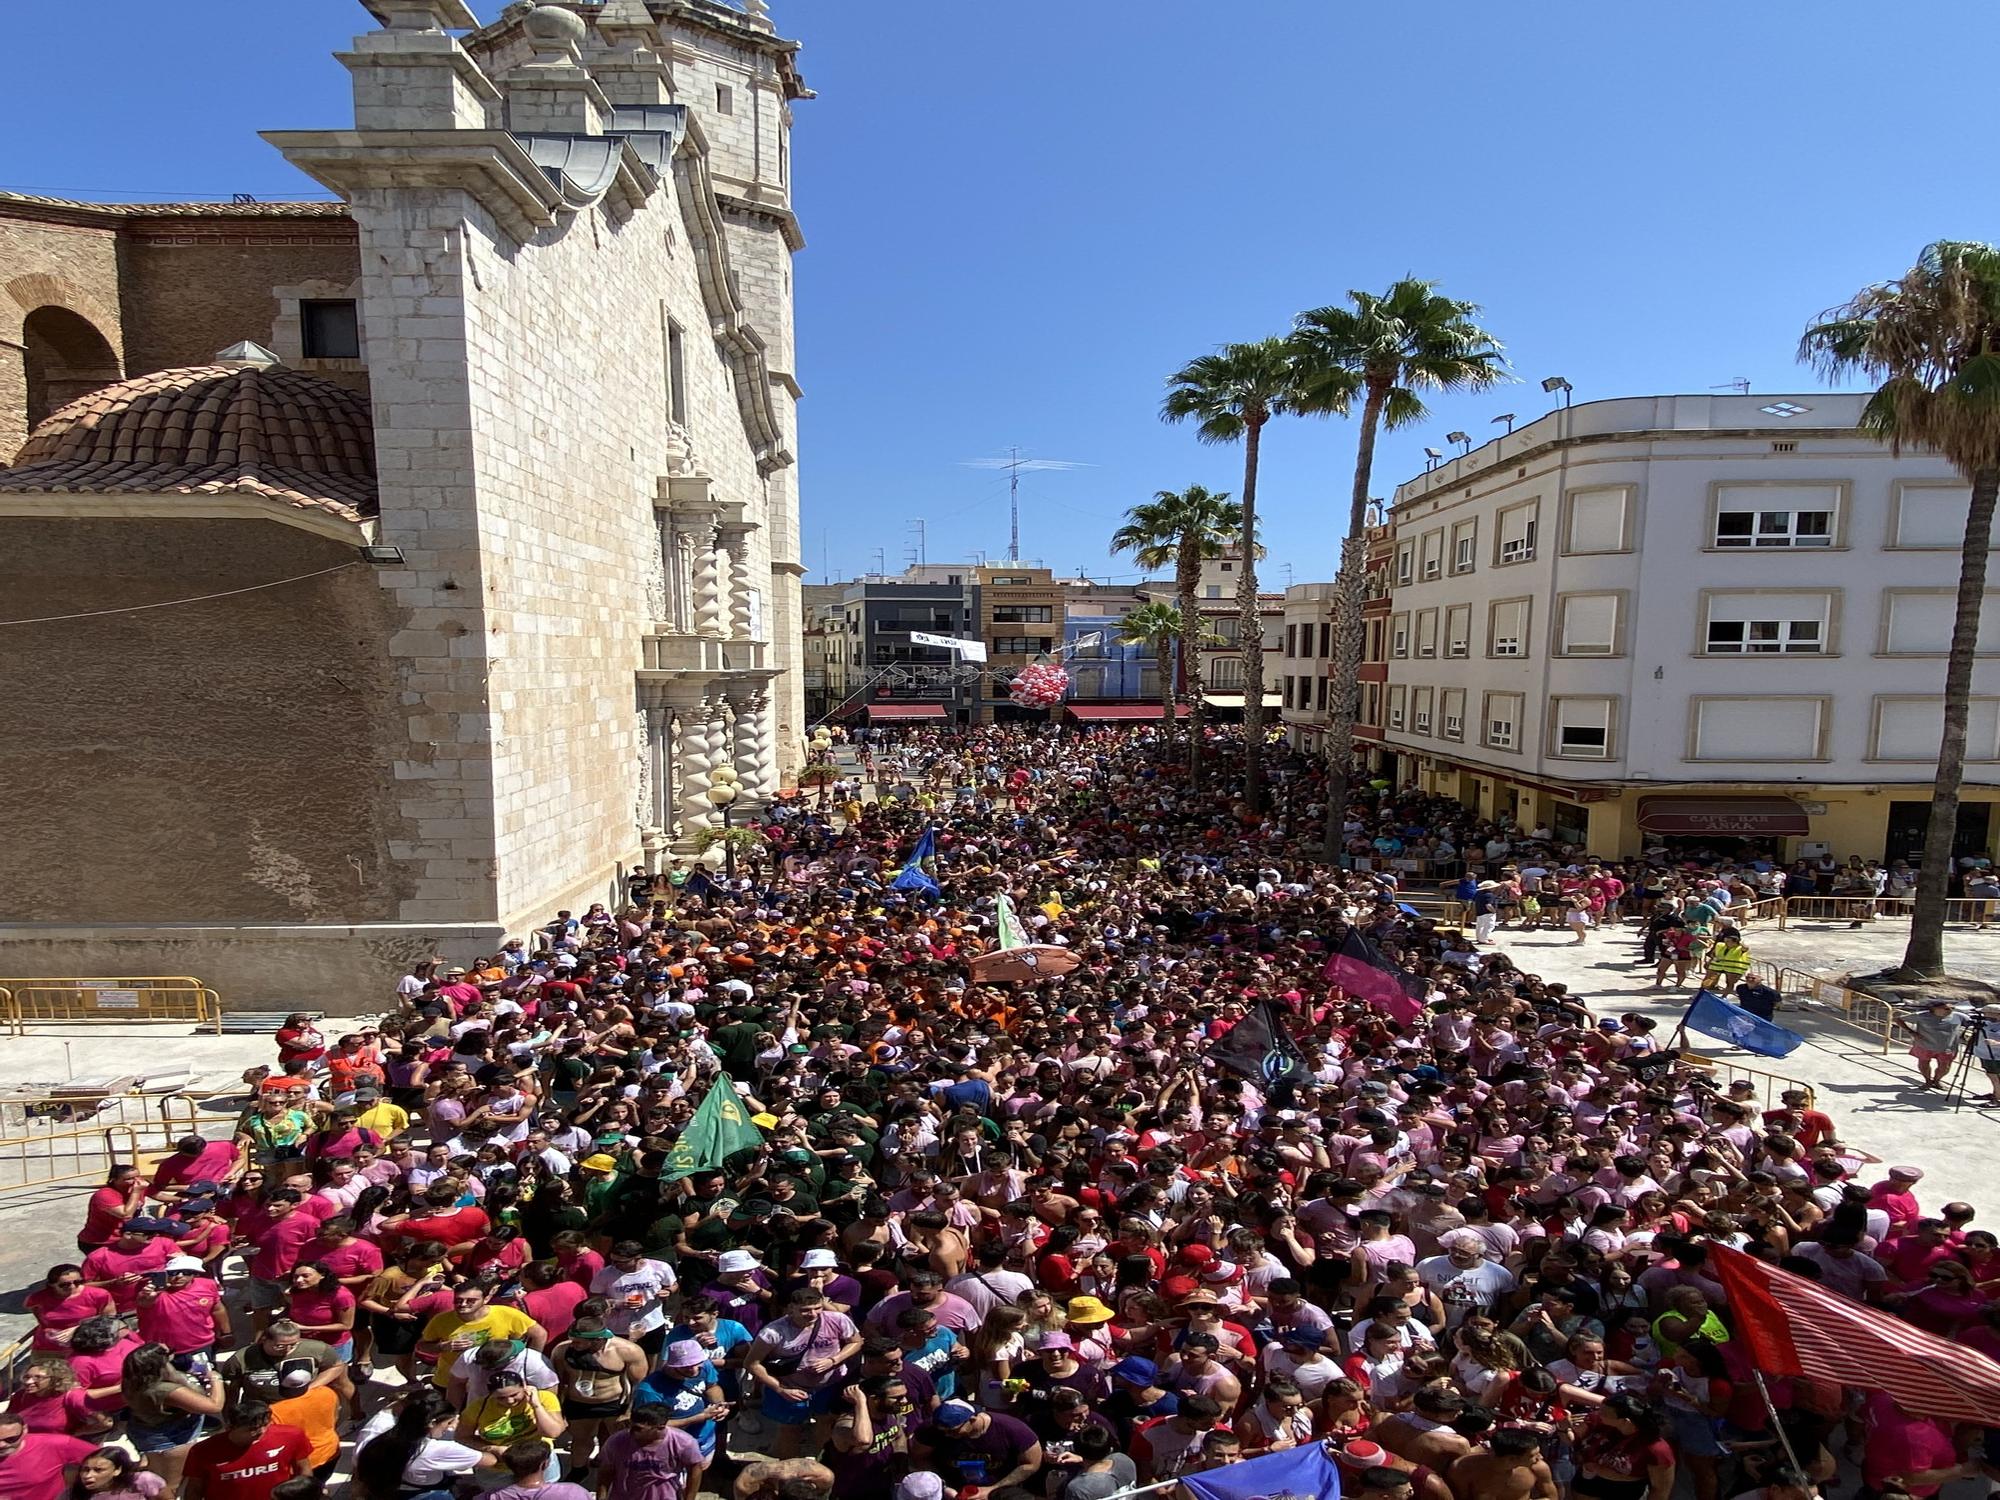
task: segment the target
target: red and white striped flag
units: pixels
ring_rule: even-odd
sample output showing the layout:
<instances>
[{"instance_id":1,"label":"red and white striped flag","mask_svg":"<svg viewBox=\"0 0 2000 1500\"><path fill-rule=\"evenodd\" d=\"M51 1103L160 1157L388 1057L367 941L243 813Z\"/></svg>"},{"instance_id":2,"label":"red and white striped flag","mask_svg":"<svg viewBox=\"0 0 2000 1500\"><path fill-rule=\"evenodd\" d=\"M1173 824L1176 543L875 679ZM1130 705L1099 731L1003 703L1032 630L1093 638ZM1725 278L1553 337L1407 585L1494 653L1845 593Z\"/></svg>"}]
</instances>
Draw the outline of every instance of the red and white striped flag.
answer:
<instances>
[{"instance_id":1,"label":"red and white striped flag","mask_svg":"<svg viewBox=\"0 0 2000 1500\"><path fill-rule=\"evenodd\" d=\"M1734 1249L1710 1243L1706 1261L1726 1289L1734 1325L1760 1370L1770 1375L1802 1375L1861 1389L1885 1391L1905 1413L1991 1425L2000 1420L2000 1363Z\"/></svg>"}]
</instances>

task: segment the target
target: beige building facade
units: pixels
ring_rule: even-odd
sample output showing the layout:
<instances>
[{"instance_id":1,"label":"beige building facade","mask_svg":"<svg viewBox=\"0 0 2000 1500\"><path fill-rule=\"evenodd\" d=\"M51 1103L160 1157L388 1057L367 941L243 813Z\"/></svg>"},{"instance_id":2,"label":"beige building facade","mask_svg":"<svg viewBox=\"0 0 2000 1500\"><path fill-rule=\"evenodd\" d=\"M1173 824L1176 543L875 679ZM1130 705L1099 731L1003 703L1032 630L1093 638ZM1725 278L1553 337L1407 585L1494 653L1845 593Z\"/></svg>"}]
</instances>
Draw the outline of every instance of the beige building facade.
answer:
<instances>
[{"instance_id":1,"label":"beige building facade","mask_svg":"<svg viewBox=\"0 0 2000 1500\"><path fill-rule=\"evenodd\" d=\"M338 58L354 77L354 121L265 137L342 200L301 215L326 241L322 257L203 315L204 358L157 338L184 366L148 377L132 298L85 283L79 257L46 254L51 228L99 235L169 216L130 206L107 231L81 206L0 205L34 232L0 233L0 278L44 335L0 400L23 428L54 400L97 386L88 420L51 417L0 479L0 528L19 599L54 599L89 537L146 536L82 589L94 601L171 599L200 593L164 569L196 555L198 579L260 593L134 617L124 674L104 681L90 753L112 778L137 781L129 808L157 807L138 884L48 874L120 856L117 799L69 797L64 817L9 816L1 875L16 973L196 973L240 1003L289 997L339 1010L376 1008L398 966L432 951L470 958L568 908L616 898L630 871L657 864L718 818L705 793L726 764L751 797L775 794L804 737L790 257L802 244L789 204L791 106L809 95L763 7L636 0L516 6L482 27L459 0L380 0L377 26ZM265 741L252 714L181 775L213 793L176 801L172 755L154 756L170 700L201 702L229 673L198 645L324 636L323 591L334 590L343 630L303 657L286 705L269 680L257 688L282 723L303 705L330 704L307 738ZM57 785L78 769L74 706L35 685L95 646L55 623L16 629L17 722L8 764L31 785ZM333 432L270 494L271 436L295 420ZM282 794L331 760L352 767L338 804L303 815ZM92 433L117 424L167 436L109 450ZM329 305L346 307L356 346L327 344ZM326 580L262 591L306 560L322 564ZM202 411L253 412L228 428L226 454ZM209 364L223 334L264 345ZM360 400L361 432L346 437L337 397ZM263 232L274 215L198 216ZM265 871L217 886L203 871Z\"/></svg>"},{"instance_id":2,"label":"beige building facade","mask_svg":"<svg viewBox=\"0 0 2000 1500\"><path fill-rule=\"evenodd\" d=\"M1610 855L1635 855L1649 838L1757 841L1786 857L1823 843L1844 856L1910 858L1920 845L1941 725L1941 696L1968 490L1941 458L1891 451L1855 429L1863 396L1817 393L1789 396L1665 396L1601 401L1560 410L1399 487L1393 508L1383 730L1389 773ZM1961 852L1991 852L2000 824L2000 665L1978 662ZM2000 605L1990 601L2000 652Z\"/></svg>"}]
</instances>

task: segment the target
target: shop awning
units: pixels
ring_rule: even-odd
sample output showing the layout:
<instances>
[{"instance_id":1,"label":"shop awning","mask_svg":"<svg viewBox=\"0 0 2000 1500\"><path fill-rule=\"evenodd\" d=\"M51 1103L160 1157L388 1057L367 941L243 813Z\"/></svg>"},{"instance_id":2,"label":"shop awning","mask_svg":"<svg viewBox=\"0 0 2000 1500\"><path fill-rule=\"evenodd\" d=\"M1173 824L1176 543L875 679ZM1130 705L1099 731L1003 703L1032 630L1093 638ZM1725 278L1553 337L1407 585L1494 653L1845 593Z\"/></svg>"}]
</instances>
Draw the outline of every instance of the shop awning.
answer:
<instances>
[{"instance_id":1,"label":"shop awning","mask_svg":"<svg viewBox=\"0 0 2000 1500\"><path fill-rule=\"evenodd\" d=\"M1653 796L1638 800L1638 825L1641 831L1666 835L1709 835L1766 837L1803 836L1809 833L1808 817L1796 801L1781 797L1725 797Z\"/></svg>"},{"instance_id":2,"label":"shop awning","mask_svg":"<svg viewBox=\"0 0 2000 1500\"><path fill-rule=\"evenodd\" d=\"M1202 698L1207 706L1229 709L1242 709L1246 702L1246 695L1241 693L1205 693ZM1267 709L1281 709L1283 705L1283 697L1281 693L1266 693L1263 698L1263 706Z\"/></svg>"},{"instance_id":3,"label":"shop awning","mask_svg":"<svg viewBox=\"0 0 2000 1500\"><path fill-rule=\"evenodd\" d=\"M872 703L867 705L867 714L871 720L941 720L947 717L946 709L942 706L933 704L894 704Z\"/></svg>"},{"instance_id":4,"label":"shop awning","mask_svg":"<svg viewBox=\"0 0 2000 1500\"><path fill-rule=\"evenodd\" d=\"M1071 716L1080 721L1097 722L1120 721L1158 721L1162 716L1161 706L1130 703L1112 704L1071 704L1066 707ZM1189 712L1187 705L1176 705L1176 716L1184 718Z\"/></svg>"}]
</instances>

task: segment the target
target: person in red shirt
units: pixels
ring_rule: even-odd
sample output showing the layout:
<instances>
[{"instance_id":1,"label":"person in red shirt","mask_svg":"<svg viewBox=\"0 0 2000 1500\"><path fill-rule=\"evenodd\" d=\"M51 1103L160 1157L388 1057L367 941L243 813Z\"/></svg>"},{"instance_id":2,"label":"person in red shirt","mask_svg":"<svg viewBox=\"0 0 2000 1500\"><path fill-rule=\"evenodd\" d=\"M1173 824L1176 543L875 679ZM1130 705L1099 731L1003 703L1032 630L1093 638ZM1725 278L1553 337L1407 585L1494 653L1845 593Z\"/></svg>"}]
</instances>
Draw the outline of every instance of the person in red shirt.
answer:
<instances>
[{"instance_id":1,"label":"person in red shirt","mask_svg":"<svg viewBox=\"0 0 2000 1500\"><path fill-rule=\"evenodd\" d=\"M21 1417L0 1413L0 1500L61 1500L66 1488L66 1470L95 1450L95 1443L53 1432L30 1432Z\"/></svg>"},{"instance_id":2,"label":"person in red shirt","mask_svg":"<svg viewBox=\"0 0 2000 1500\"><path fill-rule=\"evenodd\" d=\"M68 1354L72 1330L84 1321L113 1312L113 1300L109 1290L86 1285L82 1267L66 1263L50 1268L43 1286L29 1293L22 1306L37 1322L31 1346L37 1351Z\"/></svg>"},{"instance_id":3,"label":"person in red shirt","mask_svg":"<svg viewBox=\"0 0 2000 1500\"><path fill-rule=\"evenodd\" d=\"M105 1184L92 1192L87 1202L85 1222L77 1237L78 1250L86 1254L110 1242L117 1236L124 1221L140 1213L146 1197L146 1185L136 1166L129 1164L114 1164L109 1170Z\"/></svg>"},{"instance_id":4,"label":"person in red shirt","mask_svg":"<svg viewBox=\"0 0 2000 1500\"><path fill-rule=\"evenodd\" d=\"M280 1065L299 1060L310 1064L325 1056L326 1046L324 1038L314 1025L312 1017L306 1013L293 1013L275 1035Z\"/></svg>"},{"instance_id":5,"label":"person in red shirt","mask_svg":"<svg viewBox=\"0 0 2000 1500\"><path fill-rule=\"evenodd\" d=\"M414 1214L385 1220L383 1231L385 1239L392 1238L405 1246L413 1242L425 1242L436 1246L446 1255L456 1258L472 1248L488 1231L490 1220L484 1211L476 1206L455 1207L459 1190L441 1179L426 1189L421 1205Z\"/></svg>"},{"instance_id":6,"label":"person in red shirt","mask_svg":"<svg viewBox=\"0 0 2000 1500\"><path fill-rule=\"evenodd\" d=\"M288 1479L310 1475L312 1445L303 1430L273 1423L268 1404L245 1398L229 1409L223 1430L194 1444L187 1454L180 1494L181 1500L270 1500L276 1487Z\"/></svg>"},{"instance_id":7,"label":"person in red shirt","mask_svg":"<svg viewBox=\"0 0 2000 1500\"><path fill-rule=\"evenodd\" d=\"M325 1059L332 1095L337 1099L350 1093L365 1082L379 1089L387 1079L378 1050L359 1034L346 1034L339 1039L336 1050Z\"/></svg>"}]
</instances>

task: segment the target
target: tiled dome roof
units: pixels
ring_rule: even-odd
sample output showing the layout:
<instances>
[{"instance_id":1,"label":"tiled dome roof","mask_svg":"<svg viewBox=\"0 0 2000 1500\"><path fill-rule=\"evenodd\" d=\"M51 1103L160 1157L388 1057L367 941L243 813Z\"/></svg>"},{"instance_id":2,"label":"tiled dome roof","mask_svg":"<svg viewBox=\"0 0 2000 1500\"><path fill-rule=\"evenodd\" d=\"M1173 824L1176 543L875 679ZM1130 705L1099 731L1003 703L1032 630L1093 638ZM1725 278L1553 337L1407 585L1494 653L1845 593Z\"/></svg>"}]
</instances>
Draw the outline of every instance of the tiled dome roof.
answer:
<instances>
[{"instance_id":1,"label":"tiled dome roof","mask_svg":"<svg viewBox=\"0 0 2000 1500\"><path fill-rule=\"evenodd\" d=\"M195 494L246 493L301 507L317 507L351 520L374 516L378 508L370 410L366 398L326 380L275 365L244 363L163 370L104 387L54 412L35 429L10 468L0 469L0 492Z\"/></svg>"}]
</instances>

